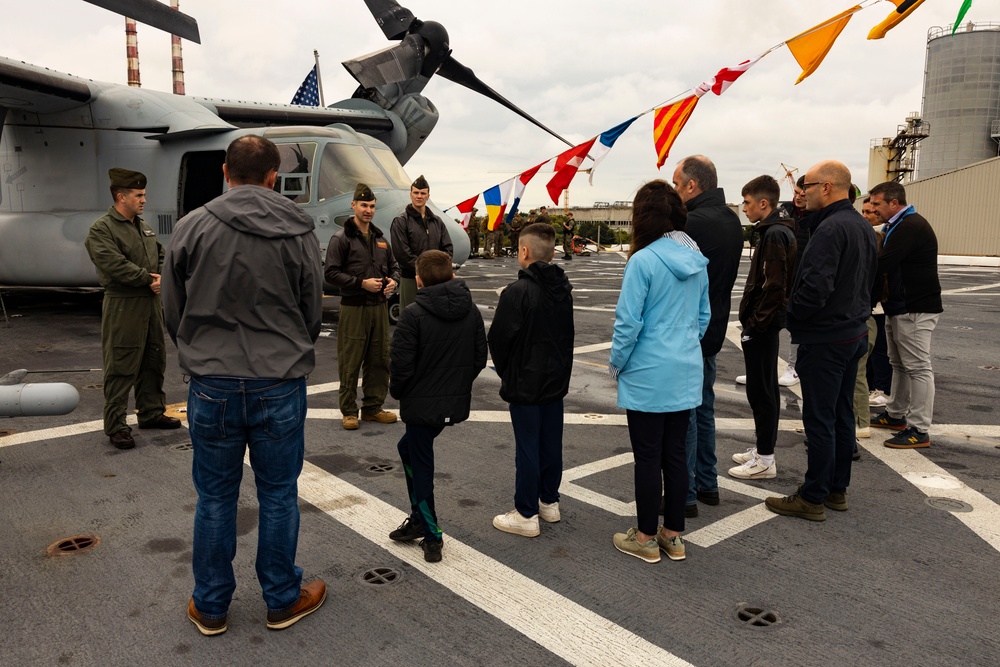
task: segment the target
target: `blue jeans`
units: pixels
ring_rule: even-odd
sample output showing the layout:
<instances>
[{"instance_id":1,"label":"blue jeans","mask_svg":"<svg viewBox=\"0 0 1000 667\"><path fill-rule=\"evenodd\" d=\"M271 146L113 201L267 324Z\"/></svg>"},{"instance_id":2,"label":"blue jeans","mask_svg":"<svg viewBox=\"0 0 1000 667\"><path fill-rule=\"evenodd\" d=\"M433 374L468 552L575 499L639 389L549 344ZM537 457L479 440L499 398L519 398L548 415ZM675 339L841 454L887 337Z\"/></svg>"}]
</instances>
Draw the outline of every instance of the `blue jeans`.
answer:
<instances>
[{"instance_id":1,"label":"blue jeans","mask_svg":"<svg viewBox=\"0 0 1000 667\"><path fill-rule=\"evenodd\" d=\"M193 449L193 482L199 496L195 513L192 562L195 586L192 598L200 614L207 618L225 617L236 586L232 563L236 553L236 514L246 449L249 444L251 466L254 473L259 507L259 527L256 570L268 611L280 612L290 608L299 600L302 572L295 564L299 524L297 481L303 465L306 406L305 379L285 380L202 377L190 379L188 417Z\"/></svg>"},{"instance_id":2,"label":"blue jeans","mask_svg":"<svg viewBox=\"0 0 1000 667\"><path fill-rule=\"evenodd\" d=\"M716 355L703 358L704 379L701 405L691 410L686 441L686 453L688 472L688 484L687 505L696 504L696 490L712 492L718 490L716 463L716 436L714 412L714 384L716 377Z\"/></svg>"},{"instance_id":3,"label":"blue jeans","mask_svg":"<svg viewBox=\"0 0 1000 667\"><path fill-rule=\"evenodd\" d=\"M858 363L867 349L867 335L856 341L845 343L832 343L800 344L796 370L800 378L802 394L802 417L805 434L809 443L807 453L807 470L799 494L806 502L822 504L831 491L846 492L850 482L852 458L856 443L856 431L853 404L853 396Z\"/></svg>"},{"instance_id":4,"label":"blue jeans","mask_svg":"<svg viewBox=\"0 0 1000 667\"><path fill-rule=\"evenodd\" d=\"M516 443L515 508L522 516L531 518L539 513L539 500L547 503L559 502L558 490L561 482L562 464L563 399L543 404L510 404L509 409Z\"/></svg>"}]
</instances>

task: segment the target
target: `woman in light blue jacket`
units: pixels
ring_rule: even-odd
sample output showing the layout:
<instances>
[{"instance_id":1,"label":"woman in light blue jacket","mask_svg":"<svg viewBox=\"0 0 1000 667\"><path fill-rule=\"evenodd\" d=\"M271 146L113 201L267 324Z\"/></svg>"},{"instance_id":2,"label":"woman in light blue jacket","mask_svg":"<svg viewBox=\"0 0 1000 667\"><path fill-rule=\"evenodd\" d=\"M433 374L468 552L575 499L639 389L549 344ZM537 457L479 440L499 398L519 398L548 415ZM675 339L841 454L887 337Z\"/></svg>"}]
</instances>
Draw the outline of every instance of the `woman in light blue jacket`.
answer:
<instances>
[{"instance_id":1,"label":"woman in light blue jacket","mask_svg":"<svg viewBox=\"0 0 1000 667\"><path fill-rule=\"evenodd\" d=\"M626 409L629 433L635 459L634 478L638 526L613 536L616 549L651 563L659 562L661 547L671 560L685 559L685 547L680 535L684 528L684 511L688 486L685 441L690 410L702 402L703 365L700 344L711 315L708 294L707 259L700 253L695 242L684 233L687 217L686 208L675 190L663 180L654 180L641 187L633 201L632 243L617 307L609 369L618 384L618 407ZM657 529L662 487L665 497L664 526Z\"/></svg>"}]
</instances>

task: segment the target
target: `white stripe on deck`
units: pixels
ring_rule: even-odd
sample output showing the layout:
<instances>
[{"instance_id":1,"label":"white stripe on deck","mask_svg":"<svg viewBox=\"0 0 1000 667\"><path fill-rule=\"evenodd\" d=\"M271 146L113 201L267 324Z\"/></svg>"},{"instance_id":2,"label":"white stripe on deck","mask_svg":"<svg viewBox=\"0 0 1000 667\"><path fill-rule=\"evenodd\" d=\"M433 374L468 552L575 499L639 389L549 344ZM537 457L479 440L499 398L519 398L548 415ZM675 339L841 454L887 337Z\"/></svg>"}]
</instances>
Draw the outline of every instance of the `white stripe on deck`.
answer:
<instances>
[{"instance_id":1,"label":"white stripe on deck","mask_svg":"<svg viewBox=\"0 0 1000 667\"><path fill-rule=\"evenodd\" d=\"M880 442L862 442L862 446L870 453L915 486L928 497L945 497L962 501L973 507L972 512L950 512L954 516L996 550L1000 552L1000 505L970 487L941 467L931 461L916 450L904 450L887 448Z\"/></svg>"},{"instance_id":2,"label":"white stripe on deck","mask_svg":"<svg viewBox=\"0 0 1000 667\"><path fill-rule=\"evenodd\" d=\"M458 540L446 536L443 550L444 560L437 565L424 562L422 549L389 541L387 535L406 518L406 514L372 495L307 462L298 483L300 497L371 542L387 551L431 579L573 665L661 665L681 667L691 664L609 620L576 603Z\"/></svg>"}]
</instances>

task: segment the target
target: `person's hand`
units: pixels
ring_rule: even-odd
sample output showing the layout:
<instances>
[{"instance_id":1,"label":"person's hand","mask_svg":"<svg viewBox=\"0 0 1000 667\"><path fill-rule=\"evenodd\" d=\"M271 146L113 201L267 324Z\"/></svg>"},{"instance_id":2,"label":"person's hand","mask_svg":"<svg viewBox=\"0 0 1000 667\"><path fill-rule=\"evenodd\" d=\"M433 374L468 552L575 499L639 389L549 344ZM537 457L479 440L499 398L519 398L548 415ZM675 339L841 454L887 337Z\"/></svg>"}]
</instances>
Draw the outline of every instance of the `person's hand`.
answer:
<instances>
[{"instance_id":1,"label":"person's hand","mask_svg":"<svg viewBox=\"0 0 1000 667\"><path fill-rule=\"evenodd\" d=\"M384 288L383 292L387 297L394 291L398 284L392 279L388 279Z\"/></svg>"},{"instance_id":2,"label":"person's hand","mask_svg":"<svg viewBox=\"0 0 1000 667\"><path fill-rule=\"evenodd\" d=\"M369 278L362 281L362 288L366 291L374 293L379 293L382 289L382 278Z\"/></svg>"},{"instance_id":3,"label":"person's hand","mask_svg":"<svg viewBox=\"0 0 1000 667\"><path fill-rule=\"evenodd\" d=\"M161 281L161 274L150 273L150 275L153 279L149 286L154 293L154 294L160 295Z\"/></svg>"}]
</instances>

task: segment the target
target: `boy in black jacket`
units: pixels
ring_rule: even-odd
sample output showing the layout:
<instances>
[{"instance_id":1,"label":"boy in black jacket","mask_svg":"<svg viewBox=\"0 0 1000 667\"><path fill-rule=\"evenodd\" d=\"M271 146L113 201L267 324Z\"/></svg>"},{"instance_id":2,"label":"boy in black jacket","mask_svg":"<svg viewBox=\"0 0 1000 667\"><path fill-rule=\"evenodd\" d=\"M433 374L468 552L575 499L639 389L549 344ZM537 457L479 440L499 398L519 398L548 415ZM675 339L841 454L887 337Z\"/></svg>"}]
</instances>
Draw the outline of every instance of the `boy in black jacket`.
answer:
<instances>
[{"instance_id":1,"label":"boy in black jacket","mask_svg":"<svg viewBox=\"0 0 1000 667\"><path fill-rule=\"evenodd\" d=\"M439 562L442 557L442 532L438 524L433 497L433 442L445 427L465 420L469 417L473 381L486 364L487 346L483 320L464 282L454 277L450 254L439 250L429 250L422 253L416 260L416 280L418 289L414 302L403 311L392 339L390 362L390 394L400 401L400 415L407 429L397 446L404 468L412 514L388 536L395 541L410 541L420 537L426 562Z\"/></svg>"},{"instance_id":2,"label":"boy in black jacket","mask_svg":"<svg viewBox=\"0 0 1000 667\"><path fill-rule=\"evenodd\" d=\"M558 491L562 470L563 399L567 393L572 369L574 336L572 288L562 269L552 263L555 249L555 234L551 224L535 223L524 228L519 236L518 261L521 268L517 280L502 291L488 338L494 364L501 381L500 395L509 405L516 446L515 510L494 517L493 524L499 530L528 537L539 535L539 516L550 524L560 520Z\"/></svg>"}]
</instances>

